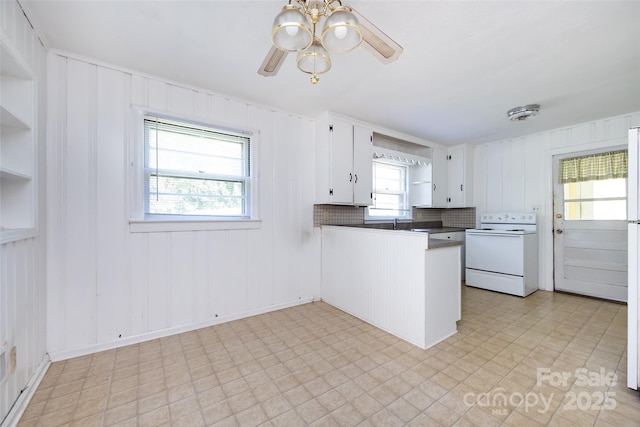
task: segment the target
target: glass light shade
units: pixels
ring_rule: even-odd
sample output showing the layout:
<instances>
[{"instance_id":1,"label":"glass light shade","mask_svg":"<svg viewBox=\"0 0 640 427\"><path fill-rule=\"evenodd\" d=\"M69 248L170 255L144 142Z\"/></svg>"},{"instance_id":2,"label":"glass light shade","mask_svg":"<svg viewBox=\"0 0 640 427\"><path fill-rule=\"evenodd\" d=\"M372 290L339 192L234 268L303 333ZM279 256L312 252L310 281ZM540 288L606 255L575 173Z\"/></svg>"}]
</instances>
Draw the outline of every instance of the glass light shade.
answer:
<instances>
[{"instance_id":1,"label":"glass light shade","mask_svg":"<svg viewBox=\"0 0 640 427\"><path fill-rule=\"evenodd\" d=\"M322 44L329 52L336 53L345 53L350 51L359 46L362 40L362 36L360 32L358 20L348 7L342 6L337 6L331 14L326 18L321 36Z\"/></svg>"},{"instance_id":2,"label":"glass light shade","mask_svg":"<svg viewBox=\"0 0 640 427\"><path fill-rule=\"evenodd\" d=\"M272 31L272 43L278 48L285 51L297 51L305 49L310 46L313 40L313 34L309 26L309 22L306 16L300 10L297 6L288 4L284 6L282 11L278 14L274 20Z\"/></svg>"},{"instance_id":3,"label":"glass light shade","mask_svg":"<svg viewBox=\"0 0 640 427\"><path fill-rule=\"evenodd\" d=\"M331 61L328 53L321 44L319 39L316 37L310 47L305 50L298 53L297 60L297 65L300 70L306 73L315 75L324 73L330 70L331 66Z\"/></svg>"}]
</instances>

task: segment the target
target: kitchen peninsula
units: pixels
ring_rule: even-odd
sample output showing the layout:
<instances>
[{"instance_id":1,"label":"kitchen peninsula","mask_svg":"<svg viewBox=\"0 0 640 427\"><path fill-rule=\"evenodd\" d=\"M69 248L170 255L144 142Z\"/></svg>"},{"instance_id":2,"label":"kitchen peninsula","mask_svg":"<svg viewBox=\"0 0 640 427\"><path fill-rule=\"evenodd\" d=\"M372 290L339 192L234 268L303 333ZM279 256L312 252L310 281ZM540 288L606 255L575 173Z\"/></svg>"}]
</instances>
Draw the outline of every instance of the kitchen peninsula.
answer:
<instances>
[{"instance_id":1,"label":"kitchen peninsula","mask_svg":"<svg viewBox=\"0 0 640 427\"><path fill-rule=\"evenodd\" d=\"M324 301L336 307L424 349L429 348L457 332L456 321L460 319L461 309L460 242L429 239L429 233L341 226L322 226L322 292Z\"/></svg>"}]
</instances>

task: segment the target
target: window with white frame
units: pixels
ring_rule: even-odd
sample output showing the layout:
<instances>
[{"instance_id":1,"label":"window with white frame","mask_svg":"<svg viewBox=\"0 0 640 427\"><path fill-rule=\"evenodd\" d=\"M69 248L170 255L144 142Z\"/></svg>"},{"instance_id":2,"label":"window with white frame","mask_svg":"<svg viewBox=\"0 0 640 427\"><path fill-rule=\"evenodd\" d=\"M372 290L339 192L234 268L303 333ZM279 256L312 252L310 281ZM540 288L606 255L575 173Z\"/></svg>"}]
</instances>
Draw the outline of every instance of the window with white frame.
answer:
<instances>
[{"instance_id":1,"label":"window with white frame","mask_svg":"<svg viewBox=\"0 0 640 427\"><path fill-rule=\"evenodd\" d=\"M374 159L373 164L373 205L367 208L367 219L388 219L392 218L405 219L411 219L411 209L409 201L408 186L408 165L406 164Z\"/></svg>"},{"instance_id":2,"label":"window with white frame","mask_svg":"<svg viewBox=\"0 0 640 427\"><path fill-rule=\"evenodd\" d=\"M245 133L205 126L198 124L159 117L144 116L144 208L145 218L182 219L249 219L251 215L251 192L252 188L251 163L251 136Z\"/></svg>"}]
</instances>

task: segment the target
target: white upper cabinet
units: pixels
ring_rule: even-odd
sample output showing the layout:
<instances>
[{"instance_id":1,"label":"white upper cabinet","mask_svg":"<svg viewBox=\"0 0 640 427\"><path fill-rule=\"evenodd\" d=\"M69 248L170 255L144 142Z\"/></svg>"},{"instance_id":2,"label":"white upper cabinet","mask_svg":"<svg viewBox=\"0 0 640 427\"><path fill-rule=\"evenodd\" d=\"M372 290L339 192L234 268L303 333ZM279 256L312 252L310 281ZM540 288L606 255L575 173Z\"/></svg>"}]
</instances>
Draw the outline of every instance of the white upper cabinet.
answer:
<instances>
[{"instance_id":1,"label":"white upper cabinet","mask_svg":"<svg viewBox=\"0 0 640 427\"><path fill-rule=\"evenodd\" d=\"M358 125L353 125L353 169L354 173L353 198L353 204L360 206L367 206L372 205L373 177L372 170L372 138L373 134L371 130L365 127Z\"/></svg>"},{"instance_id":2,"label":"white upper cabinet","mask_svg":"<svg viewBox=\"0 0 640 427\"><path fill-rule=\"evenodd\" d=\"M316 199L317 203L365 206L372 205L372 130L353 123L345 119L325 114L317 120L316 156L317 176Z\"/></svg>"},{"instance_id":3,"label":"white upper cabinet","mask_svg":"<svg viewBox=\"0 0 640 427\"><path fill-rule=\"evenodd\" d=\"M0 243L5 243L34 235L34 173L35 161L34 138L35 96L33 75L27 64L7 39L0 39L0 215Z\"/></svg>"},{"instance_id":4,"label":"white upper cabinet","mask_svg":"<svg viewBox=\"0 0 640 427\"><path fill-rule=\"evenodd\" d=\"M448 149L448 181L449 195L447 201L447 207L453 208L468 207L473 206L473 163L472 154L473 146L466 144L458 146Z\"/></svg>"},{"instance_id":5,"label":"white upper cabinet","mask_svg":"<svg viewBox=\"0 0 640 427\"><path fill-rule=\"evenodd\" d=\"M473 149L471 145L465 144L450 148L448 151L443 149L434 147L432 152L433 164L433 200L432 207L437 208L450 208L473 207L473 161L472 157Z\"/></svg>"},{"instance_id":6,"label":"white upper cabinet","mask_svg":"<svg viewBox=\"0 0 640 427\"><path fill-rule=\"evenodd\" d=\"M434 147L432 150L433 178L433 182L432 186L433 190L433 198L432 207L437 208L446 208L448 204L449 191L448 186L448 156L446 150Z\"/></svg>"}]
</instances>

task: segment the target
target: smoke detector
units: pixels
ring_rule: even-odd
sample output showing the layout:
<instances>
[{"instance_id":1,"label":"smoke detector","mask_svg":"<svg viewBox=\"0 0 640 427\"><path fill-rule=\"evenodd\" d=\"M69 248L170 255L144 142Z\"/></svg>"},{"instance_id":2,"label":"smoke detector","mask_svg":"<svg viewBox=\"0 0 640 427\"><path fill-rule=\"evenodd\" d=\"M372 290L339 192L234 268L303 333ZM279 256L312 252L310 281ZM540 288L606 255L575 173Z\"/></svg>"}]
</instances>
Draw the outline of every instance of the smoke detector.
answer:
<instances>
[{"instance_id":1,"label":"smoke detector","mask_svg":"<svg viewBox=\"0 0 640 427\"><path fill-rule=\"evenodd\" d=\"M539 112L540 106L537 104L532 104L530 105L520 106L512 108L507 112L509 120L514 121L523 121L528 119L528 118L537 116Z\"/></svg>"}]
</instances>

